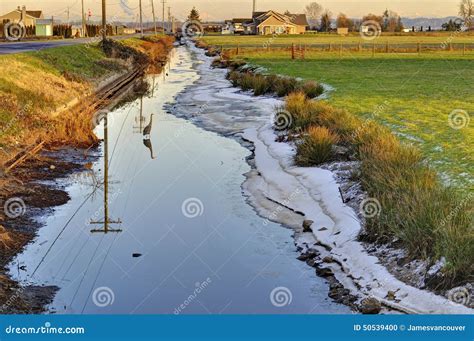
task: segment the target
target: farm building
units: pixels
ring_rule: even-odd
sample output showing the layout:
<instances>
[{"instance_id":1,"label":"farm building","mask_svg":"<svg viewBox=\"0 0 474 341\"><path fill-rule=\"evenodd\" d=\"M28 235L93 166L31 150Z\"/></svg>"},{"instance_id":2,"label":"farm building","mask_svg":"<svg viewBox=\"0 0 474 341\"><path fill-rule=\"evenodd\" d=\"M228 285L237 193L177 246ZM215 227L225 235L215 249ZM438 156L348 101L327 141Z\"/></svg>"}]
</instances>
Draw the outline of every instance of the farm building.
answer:
<instances>
[{"instance_id":1,"label":"farm building","mask_svg":"<svg viewBox=\"0 0 474 341\"><path fill-rule=\"evenodd\" d=\"M38 19L36 20L35 31L35 35L38 36L53 36L53 20L51 19Z\"/></svg>"}]
</instances>

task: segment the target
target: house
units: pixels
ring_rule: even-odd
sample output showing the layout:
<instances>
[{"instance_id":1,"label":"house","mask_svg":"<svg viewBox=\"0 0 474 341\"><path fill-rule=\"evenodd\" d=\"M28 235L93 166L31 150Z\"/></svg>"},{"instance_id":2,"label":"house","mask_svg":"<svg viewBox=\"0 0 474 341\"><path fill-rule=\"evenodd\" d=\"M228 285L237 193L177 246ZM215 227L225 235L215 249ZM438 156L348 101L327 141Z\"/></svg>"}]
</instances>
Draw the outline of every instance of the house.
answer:
<instances>
[{"instance_id":1,"label":"house","mask_svg":"<svg viewBox=\"0 0 474 341\"><path fill-rule=\"evenodd\" d=\"M10 12L4 15L0 16L0 23L14 22L17 23L22 21L25 26L35 26L37 20L44 18L41 10L26 10L26 6L21 7L20 6L15 10Z\"/></svg>"},{"instance_id":2,"label":"house","mask_svg":"<svg viewBox=\"0 0 474 341\"><path fill-rule=\"evenodd\" d=\"M252 18L233 18L231 22L232 30L234 34L243 34L246 32L246 28L245 25L248 24L252 23Z\"/></svg>"},{"instance_id":3,"label":"house","mask_svg":"<svg viewBox=\"0 0 474 341\"><path fill-rule=\"evenodd\" d=\"M307 19L305 14L281 14L272 10L264 12L253 12L252 20L244 23L245 31L247 33L259 35L282 34L303 34L306 32L308 25Z\"/></svg>"},{"instance_id":4,"label":"house","mask_svg":"<svg viewBox=\"0 0 474 341\"><path fill-rule=\"evenodd\" d=\"M35 31L35 35L38 36L53 36L53 24L54 24L52 19L36 19Z\"/></svg>"}]
</instances>

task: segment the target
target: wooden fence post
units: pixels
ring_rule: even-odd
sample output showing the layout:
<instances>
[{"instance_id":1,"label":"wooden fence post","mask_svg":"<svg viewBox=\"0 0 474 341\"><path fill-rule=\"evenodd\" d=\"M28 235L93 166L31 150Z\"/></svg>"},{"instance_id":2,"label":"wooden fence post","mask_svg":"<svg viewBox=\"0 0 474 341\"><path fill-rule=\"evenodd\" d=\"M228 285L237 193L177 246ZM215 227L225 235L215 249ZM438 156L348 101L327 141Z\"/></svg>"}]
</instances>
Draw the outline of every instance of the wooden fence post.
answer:
<instances>
[{"instance_id":1,"label":"wooden fence post","mask_svg":"<svg viewBox=\"0 0 474 341\"><path fill-rule=\"evenodd\" d=\"M236 50L236 55L239 55L239 45L238 43Z\"/></svg>"},{"instance_id":2,"label":"wooden fence post","mask_svg":"<svg viewBox=\"0 0 474 341\"><path fill-rule=\"evenodd\" d=\"M419 41L417 45L417 51L419 55L421 52L421 44Z\"/></svg>"},{"instance_id":3,"label":"wooden fence post","mask_svg":"<svg viewBox=\"0 0 474 341\"><path fill-rule=\"evenodd\" d=\"M363 51L362 50L362 46L361 42L359 42L358 49L359 52Z\"/></svg>"},{"instance_id":4,"label":"wooden fence post","mask_svg":"<svg viewBox=\"0 0 474 341\"><path fill-rule=\"evenodd\" d=\"M341 42L339 50L339 55L342 56L343 45Z\"/></svg>"},{"instance_id":5,"label":"wooden fence post","mask_svg":"<svg viewBox=\"0 0 474 341\"><path fill-rule=\"evenodd\" d=\"M376 51L376 46L374 41L372 48L372 55L374 58Z\"/></svg>"},{"instance_id":6,"label":"wooden fence post","mask_svg":"<svg viewBox=\"0 0 474 341\"><path fill-rule=\"evenodd\" d=\"M463 43L463 57L465 55L466 51L466 43Z\"/></svg>"},{"instance_id":7,"label":"wooden fence post","mask_svg":"<svg viewBox=\"0 0 474 341\"><path fill-rule=\"evenodd\" d=\"M329 52L333 51L332 50L332 44L330 41L329 46Z\"/></svg>"},{"instance_id":8,"label":"wooden fence post","mask_svg":"<svg viewBox=\"0 0 474 341\"><path fill-rule=\"evenodd\" d=\"M293 59L294 61L295 57L295 45L293 42L291 49L291 59Z\"/></svg>"},{"instance_id":9,"label":"wooden fence post","mask_svg":"<svg viewBox=\"0 0 474 341\"><path fill-rule=\"evenodd\" d=\"M386 45L385 52L388 53L389 53L389 43L387 40Z\"/></svg>"}]
</instances>

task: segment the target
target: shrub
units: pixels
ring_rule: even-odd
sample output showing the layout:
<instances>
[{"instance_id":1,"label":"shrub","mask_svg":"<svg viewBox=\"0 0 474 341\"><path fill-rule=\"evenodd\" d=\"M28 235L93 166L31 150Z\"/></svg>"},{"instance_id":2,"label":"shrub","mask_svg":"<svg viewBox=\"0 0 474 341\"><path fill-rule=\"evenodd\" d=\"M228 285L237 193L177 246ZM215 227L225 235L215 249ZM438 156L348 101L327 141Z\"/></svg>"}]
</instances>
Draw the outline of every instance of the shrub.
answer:
<instances>
[{"instance_id":1,"label":"shrub","mask_svg":"<svg viewBox=\"0 0 474 341\"><path fill-rule=\"evenodd\" d=\"M332 151L333 147L339 140L338 136L325 127L311 126L308 130L301 143L298 143L296 160L299 165L304 166L318 165L323 163L329 161L332 155Z\"/></svg>"},{"instance_id":2,"label":"shrub","mask_svg":"<svg viewBox=\"0 0 474 341\"><path fill-rule=\"evenodd\" d=\"M254 95L257 96L267 94L265 93L271 92L271 86L268 81L266 77L262 75L256 74L253 78L253 84L252 88L254 89Z\"/></svg>"},{"instance_id":3,"label":"shrub","mask_svg":"<svg viewBox=\"0 0 474 341\"><path fill-rule=\"evenodd\" d=\"M298 83L296 79L292 78L282 77L277 77L272 85L272 88L275 93L278 97L282 97L287 95L295 91L296 89L297 83Z\"/></svg>"},{"instance_id":4,"label":"shrub","mask_svg":"<svg viewBox=\"0 0 474 341\"><path fill-rule=\"evenodd\" d=\"M321 85L314 81L308 80L310 81L302 81L298 84L297 89L299 91L303 91L301 92L305 93L308 98L314 98L319 96L324 92L324 88Z\"/></svg>"}]
</instances>

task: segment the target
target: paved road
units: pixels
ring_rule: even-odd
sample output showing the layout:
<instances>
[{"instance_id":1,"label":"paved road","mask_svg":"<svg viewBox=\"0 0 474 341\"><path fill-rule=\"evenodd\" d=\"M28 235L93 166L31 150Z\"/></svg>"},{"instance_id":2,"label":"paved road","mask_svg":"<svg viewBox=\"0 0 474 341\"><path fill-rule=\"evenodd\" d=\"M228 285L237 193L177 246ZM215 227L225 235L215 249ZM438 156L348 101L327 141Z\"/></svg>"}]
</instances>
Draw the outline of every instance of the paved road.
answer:
<instances>
[{"instance_id":1,"label":"paved road","mask_svg":"<svg viewBox=\"0 0 474 341\"><path fill-rule=\"evenodd\" d=\"M21 53L23 52L36 51L48 48L73 45L80 44L84 44L94 42L98 42L100 39L96 37L90 38L66 39L57 40L41 41L33 41L11 42L4 42L0 43L0 55L3 54ZM132 37L136 37L140 34L133 34L135 35L116 36L111 38L117 40L121 40L126 39Z\"/></svg>"}]
</instances>

